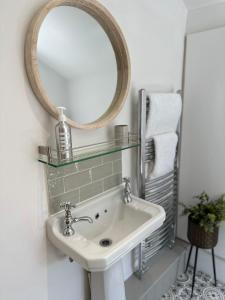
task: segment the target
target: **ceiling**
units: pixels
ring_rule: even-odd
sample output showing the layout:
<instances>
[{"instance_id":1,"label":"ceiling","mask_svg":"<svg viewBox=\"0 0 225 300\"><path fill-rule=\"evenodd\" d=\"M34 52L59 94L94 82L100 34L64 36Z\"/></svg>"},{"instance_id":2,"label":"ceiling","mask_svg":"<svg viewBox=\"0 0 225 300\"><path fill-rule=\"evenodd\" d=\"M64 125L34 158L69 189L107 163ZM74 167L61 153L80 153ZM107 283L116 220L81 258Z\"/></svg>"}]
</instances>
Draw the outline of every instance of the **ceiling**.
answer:
<instances>
[{"instance_id":1,"label":"ceiling","mask_svg":"<svg viewBox=\"0 0 225 300\"><path fill-rule=\"evenodd\" d=\"M183 0L188 10L191 10L200 8L206 6L213 5L221 3L225 3L225 0Z\"/></svg>"}]
</instances>

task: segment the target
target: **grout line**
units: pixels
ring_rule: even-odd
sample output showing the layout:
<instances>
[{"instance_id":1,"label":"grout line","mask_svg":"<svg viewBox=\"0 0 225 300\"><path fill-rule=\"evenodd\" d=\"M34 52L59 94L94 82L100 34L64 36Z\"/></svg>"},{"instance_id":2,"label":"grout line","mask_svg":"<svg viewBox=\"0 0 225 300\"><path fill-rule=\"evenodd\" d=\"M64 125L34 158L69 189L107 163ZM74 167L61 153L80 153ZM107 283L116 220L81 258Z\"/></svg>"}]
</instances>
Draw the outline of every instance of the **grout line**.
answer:
<instances>
[{"instance_id":1,"label":"grout line","mask_svg":"<svg viewBox=\"0 0 225 300\"><path fill-rule=\"evenodd\" d=\"M76 189L78 189L86 187L89 185L100 182L101 181L103 180L101 179L99 179L95 181L81 186Z\"/></svg>"},{"instance_id":2,"label":"grout line","mask_svg":"<svg viewBox=\"0 0 225 300\"><path fill-rule=\"evenodd\" d=\"M65 185L64 176L62 179L63 183L63 188L65 194Z\"/></svg>"},{"instance_id":3,"label":"grout line","mask_svg":"<svg viewBox=\"0 0 225 300\"><path fill-rule=\"evenodd\" d=\"M91 181L92 184L93 182L93 178L92 169L89 169L89 174Z\"/></svg>"},{"instance_id":4,"label":"grout line","mask_svg":"<svg viewBox=\"0 0 225 300\"><path fill-rule=\"evenodd\" d=\"M120 161L121 167L121 172L119 172L120 173L122 173L122 162L119 158L118 160L113 161L113 174L117 174L119 173L118 172L114 172L114 165L115 163Z\"/></svg>"},{"instance_id":5,"label":"grout line","mask_svg":"<svg viewBox=\"0 0 225 300\"><path fill-rule=\"evenodd\" d=\"M102 179L101 181L102 185L101 183L102 187L102 192L104 192L104 179Z\"/></svg>"},{"instance_id":6,"label":"grout line","mask_svg":"<svg viewBox=\"0 0 225 300\"><path fill-rule=\"evenodd\" d=\"M109 176L105 178L103 183L104 185L104 191L108 191L107 190L112 188L116 186L121 184L122 182L122 180L120 184L113 185L112 187L105 189L105 179L106 179L112 176ZM119 173L115 175L121 175L121 179L122 177L122 173ZM114 174L113 176L115 176Z\"/></svg>"},{"instance_id":7,"label":"grout line","mask_svg":"<svg viewBox=\"0 0 225 300\"><path fill-rule=\"evenodd\" d=\"M122 173L123 172L120 172L118 173L107 176L101 179L103 179L104 180L114 176L119 175L121 174L122 177Z\"/></svg>"},{"instance_id":8,"label":"grout line","mask_svg":"<svg viewBox=\"0 0 225 300\"><path fill-rule=\"evenodd\" d=\"M86 170L74 172L70 173L66 175L65 174L63 178L66 178L70 176L82 173L86 172L90 169L86 169Z\"/></svg>"},{"instance_id":9,"label":"grout line","mask_svg":"<svg viewBox=\"0 0 225 300\"><path fill-rule=\"evenodd\" d=\"M61 193L51 196L50 192L49 195L49 199L52 199L57 197L60 196L64 195L66 193L62 192L64 193Z\"/></svg>"},{"instance_id":10,"label":"grout line","mask_svg":"<svg viewBox=\"0 0 225 300\"><path fill-rule=\"evenodd\" d=\"M103 165L93 166L89 169L91 170L95 168L101 167L108 164L112 163L112 161L108 162L101 164Z\"/></svg>"},{"instance_id":11,"label":"grout line","mask_svg":"<svg viewBox=\"0 0 225 300\"><path fill-rule=\"evenodd\" d=\"M80 169L78 166L79 172L79 173L85 171L86 171L95 167L98 167L102 165L102 159L100 156L100 163L98 163L90 167L85 168L87 169L80 170ZM96 159L95 157L94 159ZM80 163L82 163L81 161ZM77 164L79 164L78 162Z\"/></svg>"},{"instance_id":12,"label":"grout line","mask_svg":"<svg viewBox=\"0 0 225 300\"><path fill-rule=\"evenodd\" d=\"M54 196L52 196L50 197L49 195L49 200L51 200L55 201L55 198L65 195L72 192L78 191L79 193L79 188L76 188L76 189L68 191L68 192L61 193Z\"/></svg>"},{"instance_id":13,"label":"grout line","mask_svg":"<svg viewBox=\"0 0 225 300\"><path fill-rule=\"evenodd\" d=\"M82 202L81 201L80 194L80 186L78 189L78 203Z\"/></svg>"},{"instance_id":14,"label":"grout line","mask_svg":"<svg viewBox=\"0 0 225 300\"><path fill-rule=\"evenodd\" d=\"M99 180L94 183L100 183L101 191L99 193L95 193L91 196L87 198L82 200L80 198L80 202L82 202L88 200L89 200L94 197L103 193L104 192L104 188L103 184L104 186L103 180Z\"/></svg>"},{"instance_id":15,"label":"grout line","mask_svg":"<svg viewBox=\"0 0 225 300\"><path fill-rule=\"evenodd\" d=\"M69 192L73 191L80 188L89 184L91 184L91 180L89 183L86 183L76 187L76 188L71 189L67 191L66 192L66 193Z\"/></svg>"},{"instance_id":16,"label":"grout line","mask_svg":"<svg viewBox=\"0 0 225 300\"><path fill-rule=\"evenodd\" d=\"M106 178L112 175L113 173L113 166L112 162L106 162L108 163L104 163L102 166L109 164L111 164L111 172L112 170L111 175L106 176L106 177L99 178L96 180L91 181L94 182L95 182L101 179ZM90 168L91 173L92 175L92 170L97 167L92 167L93 168ZM98 167L100 167L99 165Z\"/></svg>"},{"instance_id":17,"label":"grout line","mask_svg":"<svg viewBox=\"0 0 225 300\"><path fill-rule=\"evenodd\" d=\"M113 176L113 160L111 163L111 168L112 174Z\"/></svg>"},{"instance_id":18,"label":"grout line","mask_svg":"<svg viewBox=\"0 0 225 300\"><path fill-rule=\"evenodd\" d=\"M121 161L122 163L122 159L120 158L112 161L114 162Z\"/></svg>"},{"instance_id":19,"label":"grout line","mask_svg":"<svg viewBox=\"0 0 225 300\"><path fill-rule=\"evenodd\" d=\"M112 176L121 175L122 178L122 169L121 172L114 173Z\"/></svg>"}]
</instances>

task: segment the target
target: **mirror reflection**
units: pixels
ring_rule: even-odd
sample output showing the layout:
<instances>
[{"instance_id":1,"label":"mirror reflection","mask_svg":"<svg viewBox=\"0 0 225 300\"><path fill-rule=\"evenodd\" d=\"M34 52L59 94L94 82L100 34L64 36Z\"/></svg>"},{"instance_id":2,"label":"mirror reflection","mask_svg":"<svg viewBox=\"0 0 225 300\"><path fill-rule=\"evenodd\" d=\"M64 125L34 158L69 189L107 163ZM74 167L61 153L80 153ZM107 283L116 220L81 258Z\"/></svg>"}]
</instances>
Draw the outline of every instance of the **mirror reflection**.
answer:
<instances>
[{"instance_id":1,"label":"mirror reflection","mask_svg":"<svg viewBox=\"0 0 225 300\"><path fill-rule=\"evenodd\" d=\"M41 26L38 37L37 49L38 65L40 77L43 87L48 97L55 106L63 106L67 108L67 117L79 123L83 124L93 122L106 112L112 102L116 90L117 80L117 65L115 55L110 40L98 22L91 16L85 12L77 8L69 6L60 6L52 9L45 18Z\"/></svg>"}]
</instances>

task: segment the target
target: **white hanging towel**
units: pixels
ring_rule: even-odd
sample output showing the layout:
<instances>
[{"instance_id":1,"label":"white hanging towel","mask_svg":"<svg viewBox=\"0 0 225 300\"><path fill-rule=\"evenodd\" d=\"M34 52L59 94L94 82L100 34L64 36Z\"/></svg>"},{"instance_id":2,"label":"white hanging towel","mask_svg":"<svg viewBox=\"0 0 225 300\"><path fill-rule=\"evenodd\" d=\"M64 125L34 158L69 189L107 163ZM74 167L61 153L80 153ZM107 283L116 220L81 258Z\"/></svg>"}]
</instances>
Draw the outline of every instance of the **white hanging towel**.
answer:
<instances>
[{"instance_id":1,"label":"white hanging towel","mask_svg":"<svg viewBox=\"0 0 225 300\"><path fill-rule=\"evenodd\" d=\"M166 93L162 94L150 94L150 110L146 126L146 138L160 134L170 132L176 132L178 124L181 114L182 107L182 103L181 96L175 93Z\"/></svg>"},{"instance_id":2,"label":"white hanging towel","mask_svg":"<svg viewBox=\"0 0 225 300\"><path fill-rule=\"evenodd\" d=\"M174 165L176 153L176 149L178 141L178 137L177 134L172 132L173 133L169 133L158 135L153 137L154 141L155 151L155 159L153 167L151 174L149 174L152 179L155 178L162 176L168 173L174 169Z\"/></svg>"}]
</instances>

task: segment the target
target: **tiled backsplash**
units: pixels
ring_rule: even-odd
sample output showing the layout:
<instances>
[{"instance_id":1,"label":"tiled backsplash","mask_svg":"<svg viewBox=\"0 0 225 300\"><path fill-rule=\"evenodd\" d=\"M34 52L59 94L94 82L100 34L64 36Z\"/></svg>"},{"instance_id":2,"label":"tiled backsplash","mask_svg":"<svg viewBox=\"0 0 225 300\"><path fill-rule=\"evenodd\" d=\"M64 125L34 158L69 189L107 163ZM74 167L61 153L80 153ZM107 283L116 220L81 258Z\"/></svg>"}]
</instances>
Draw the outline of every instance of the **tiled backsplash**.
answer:
<instances>
[{"instance_id":1,"label":"tiled backsplash","mask_svg":"<svg viewBox=\"0 0 225 300\"><path fill-rule=\"evenodd\" d=\"M112 154L88 160L78 163L59 168L47 167L47 176L49 195L49 209L51 214L61 210L59 206L61 202L69 201L75 204L83 201L114 187L122 183L122 171L121 152L117 152Z\"/></svg>"}]
</instances>

